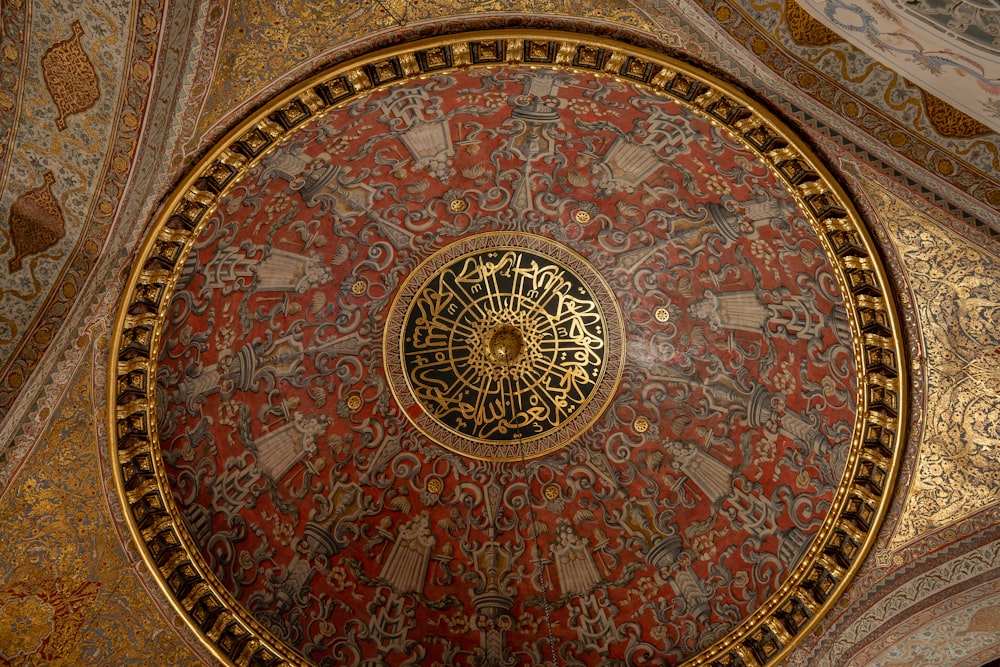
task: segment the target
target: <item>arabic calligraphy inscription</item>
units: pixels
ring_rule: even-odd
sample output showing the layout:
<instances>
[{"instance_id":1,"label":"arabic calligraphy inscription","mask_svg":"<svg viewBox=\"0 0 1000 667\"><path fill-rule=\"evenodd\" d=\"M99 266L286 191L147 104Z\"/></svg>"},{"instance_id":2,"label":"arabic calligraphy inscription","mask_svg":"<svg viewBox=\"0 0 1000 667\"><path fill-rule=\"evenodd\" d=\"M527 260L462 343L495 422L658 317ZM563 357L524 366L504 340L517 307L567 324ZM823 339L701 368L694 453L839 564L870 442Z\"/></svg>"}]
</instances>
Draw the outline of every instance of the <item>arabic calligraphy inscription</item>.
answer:
<instances>
[{"instance_id":1,"label":"arabic calligraphy inscription","mask_svg":"<svg viewBox=\"0 0 1000 667\"><path fill-rule=\"evenodd\" d=\"M455 451L482 458L511 459L523 454L535 457L565 444L588 426L604 406L589 409L595 397L609 398L609 388L617 383L621 354L621 317L608 287L592 267L568 250L540 237L515 233L502 242L475 247L464 241L446 248L410 281L416 288L402 291L394 312L403 314L398 348L407 391L419 408L407 412L425 433Z\"/></svg>"}]
</instances>

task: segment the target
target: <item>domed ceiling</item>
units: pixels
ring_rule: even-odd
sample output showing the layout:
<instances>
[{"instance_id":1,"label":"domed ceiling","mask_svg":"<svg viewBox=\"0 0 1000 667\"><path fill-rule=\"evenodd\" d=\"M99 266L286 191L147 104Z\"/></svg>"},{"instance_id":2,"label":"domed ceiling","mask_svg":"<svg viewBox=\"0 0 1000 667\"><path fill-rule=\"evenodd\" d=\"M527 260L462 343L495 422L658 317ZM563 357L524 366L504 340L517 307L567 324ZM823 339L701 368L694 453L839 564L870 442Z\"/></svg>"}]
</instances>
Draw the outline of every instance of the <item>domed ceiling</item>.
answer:
<instances>
[{"instance_id":1,"label":"domed ceiling","mask_svg":"<svg viewBox=\"0 0 1000 667\"><path fill-rule=\"evenodd\" d=\"M120 489L134 530L164 588L220 658L238 664L768 664L780 658L831 605L868 550L887 501L900 454L899 333L882 271L858 216L815 157L774 119L741 94L685 65L613 42L562 33L465 34L382 53L331 70L280 97L227 136L167 201L135 270L119 317L113 402Z\"/></svg>"}]
</instances>

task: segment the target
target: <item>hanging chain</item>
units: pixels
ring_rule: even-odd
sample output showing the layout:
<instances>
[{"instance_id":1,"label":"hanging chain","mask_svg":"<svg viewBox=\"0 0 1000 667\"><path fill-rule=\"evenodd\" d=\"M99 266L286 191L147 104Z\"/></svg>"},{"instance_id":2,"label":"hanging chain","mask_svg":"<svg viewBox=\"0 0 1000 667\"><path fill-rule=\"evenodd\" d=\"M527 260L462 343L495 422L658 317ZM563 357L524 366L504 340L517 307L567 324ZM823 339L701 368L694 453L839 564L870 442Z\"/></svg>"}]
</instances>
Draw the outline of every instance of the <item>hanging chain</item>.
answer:
<instances>
[{"instance_id":1,"label":"hanging chain","mask_svg":"<svg viewBox=\"0 0 1000 667\"><path fill-rule=\"evenodd\" d=\"M520 423L517 427L516 436L524 481L535 554L536 566L538 573L538 581L542 593L544 613L553 667L559 667L559 663L557 658L555 641L552 629L550 604L541 547L537 527L537 518L534 508L530 484L527 471L522 428ZM521 408L521 394L518 394L518 408L515 412L513 401L513 377L511 373L509 357L505 357L508 381L508 401L510 406L512 419L516 420Z\"/></svg>"},{"instance_id":2,"label":"hanging chain","mask_svg":"<svg viewBox=\"0 0 1000 667\"><path fill-rule=\"evenodd\" d=\"M522 470L526 487L526 493L531 524L539 583L542 592L544 612L552 660L554 667L559 667L556 652L555 642L552 630L550 604L541 551L537 528L537 519L535 514L530 486L528 479L520 429L518 429L519 448L521 456Z\"/></svg>"}]
</instances>

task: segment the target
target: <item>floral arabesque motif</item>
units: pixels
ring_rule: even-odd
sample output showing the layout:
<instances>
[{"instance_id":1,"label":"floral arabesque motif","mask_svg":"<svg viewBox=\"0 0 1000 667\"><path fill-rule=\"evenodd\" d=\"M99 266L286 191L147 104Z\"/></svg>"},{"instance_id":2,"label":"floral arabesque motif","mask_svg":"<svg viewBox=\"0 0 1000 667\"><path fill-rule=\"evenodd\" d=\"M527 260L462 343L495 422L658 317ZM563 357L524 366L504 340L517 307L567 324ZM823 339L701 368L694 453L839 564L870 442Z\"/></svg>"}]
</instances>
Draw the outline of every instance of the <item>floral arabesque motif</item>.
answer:
<instances>
[{"instance_id":1,"label":"floral arabesque motif","mask_svg":"<svg viewBox=\"0 0 1000 667\"><path fill-rule=\"evenodd\" d=\"M588 74L500 66L441 74L366 96L307 124L242 177L206 224L182 273L169 313L157 374L161 442L175 500L214 574L269 631L318 663L336 654L349 662L381 653L476 664L481 637L515 661L538 661L535 630L543 624L533 541L551 562L588 564L548 572L554 631L574 659L632 661L649 653L675 661L691 657L762 604L779 586L822 522L842 472L854 421L856 374L840 289L817 236L783 185L742 143L680 106L619 82ZM627 355L622 381L607 411L572 445L529 464L477 461L452 453L413 430L388 392L381 340L393 298L404 277L440 247L478 232L528 232L572 248L609 282L626 316ZM475 104L500 90L506 104ZM555 486L556 497L542 504L543 490ZM449 628L477 627L473 634L449 632Z\"/></svg>"}]
</instances>

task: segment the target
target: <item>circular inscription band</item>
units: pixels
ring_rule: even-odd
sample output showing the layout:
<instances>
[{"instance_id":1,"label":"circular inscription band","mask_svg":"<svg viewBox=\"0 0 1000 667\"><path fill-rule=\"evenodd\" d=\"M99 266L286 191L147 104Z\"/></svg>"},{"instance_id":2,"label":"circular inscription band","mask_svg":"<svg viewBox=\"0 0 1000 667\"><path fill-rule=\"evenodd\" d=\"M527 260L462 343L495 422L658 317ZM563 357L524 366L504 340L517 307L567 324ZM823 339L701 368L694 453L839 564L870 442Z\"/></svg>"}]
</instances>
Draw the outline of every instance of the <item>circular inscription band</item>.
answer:
<instances>
[{"instance_id":1,"label":"circular inscription band","mask_svg":"<svg viewBox=\"0 0 1000 667\"><path fill-rule=\"evenodd\" d=\"M431 439L461 454L483 459L504 460L540 456L564 445L589 427L606 407L619 381L624 357L622 315L607 283L581 256L550 240L527 234L492 234L471 237L446 247L427 260L402 284L387 325L386 346L390 386L412 422Z\"/></svg>"}]
</instances>

